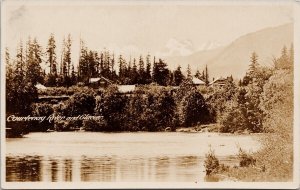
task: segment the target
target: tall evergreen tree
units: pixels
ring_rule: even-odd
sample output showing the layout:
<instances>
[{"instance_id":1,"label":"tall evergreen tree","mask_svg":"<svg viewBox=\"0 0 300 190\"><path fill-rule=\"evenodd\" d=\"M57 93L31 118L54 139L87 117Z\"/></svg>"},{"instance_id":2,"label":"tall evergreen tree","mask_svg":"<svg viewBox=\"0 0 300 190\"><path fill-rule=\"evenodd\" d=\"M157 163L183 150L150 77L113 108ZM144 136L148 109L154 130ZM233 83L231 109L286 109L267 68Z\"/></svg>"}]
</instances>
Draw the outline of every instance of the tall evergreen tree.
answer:
<instances>
[{"instance_id":1,"label":"tall evergreen tree","mask_svg":"<svg viewBox=\"0 0 300 190\"><path fill-rule=\"evenodd\" d=\"M21 40L19 43L19 46L17 50L16 59L16 67L15 71L17 83L21 83L24 80L25 76L25 58L23 46L23 42Z\"/></svg>"},{"instance_id":2,"label":"tall evergreen tree","mask_svg":"<svg viewBox=\"0 0 300 190\"><path fill-rule=\"evenodd\" d=\"M111 68L110 70L111 63L110 52L108 50L104 50L103 55L103 68L101 74L102 76L108 78L112 78L110 77L111 75Z\"/></svg>"},{"instance_id":3,"label":"tall evergreen tree","mask_svg":"<svg viewBox=\"0 0 300 190\"><path fill-rule=\"evenodd\" d=\"M205 73L205 83L207 87L209 84L209 77L207 65L206 64Z\"/></svg>"},{"instance_id":4,"label":"tall evergreen tree","mask_svg":"<svg viewBox=\"0 0 300 190\"><path fill-rule=\"evenodd\" d=\"M34 39L33 42L29 41L28 42L28 53L26 67L26 80L27 82L31 82L34 85L38 83L42 83L43 81L42 71L41 67L42 59L42 51L41 47L38 43L36 39Z\"/></svg>"},{"instance_id":5,"label":"tall evergreen tree","mask_svg":"<svg viewBox=\"0 0 300 190\"><path fill-rule=\"evenodd\" d=\"M80 40L80 55L79 59L78 80L86 84L88 84L89 80L90 75L89 77L88 64L88 51L84 44L83 40Z\"/></svg>"},{"instance_id":6,"label":"tall evergreen tree","mask_svg":"<svg viewBox=\"0 0 300 190\"><path fill-rule=\"evenodd\" d=\"M104 66L104 54L102 51L100 54L100 62L99 67L101 67L97 70L99 70L99 74L102 75L103 74Z\"/></svg>"},{"instance_id":7,"label":"tall evergreen tree","mask_svg":"<svg viewBox=\"0 0 300 190\"><path fill-rule=\"evenodd\" d=\"M74 64L72 64L71 69L71 82L73 85L77 84L77 79L75 69Z\"/></svg>"},{"instance_id":8,"label":"tall evergreen tree","mask_svg":"<svg viewBox=\"0 0 300 190\"><path fill-rule=\"evenodd\" d=\"M140 55L139 61L138 76L138 83L141 84L145 84L146 79L145 72L144 63L142 55Z\"/></svg>"},{"instance_id":9,"label":"tall evergreen tree","mask_svg":"<svg viewBox=\"0 0 300 190\"><path fill-rule=\"evenodd\" d=\"M12 81L10 80L13 80L14 75L14 71L13 64L12 66L10 55L9 50L6 46L5 51L5 56L6 72L6 80L8 85L5 86L8 86Z\"/></svg>"},{"instance_id":10,"label":"tall evergreen tree","mask_svg":"<svg viewBox=\"0 0 300 190\"><path fill-rule=\"evenodd\" d=\"M131 55L128 63L128 67L126 69L125 75L125 79L124 84L131 84L132 80L132 74L131 76L132 70L131 57Z\"/></svg>"},{"instance_id":11,"label":"tall evergreen tree","mask_svg":"<svg viewBox=\"0 0 300 190\"><path fill-rule=\"evenodd\" d=\"M128 79L126 79L129 75L127 73L127 68L125 59L124 59L121 54L119 57L118 63L119 61L119 79L122 84L125 84L129 81L125 81Z\"/></svg>"},{"instance_id":12,"label":"tall evergreen tree","mask_svg":"<svg viewBox=\"0 0 300 190\"><path fill-rule=\"evenodd\" d=\"M146 81L146 84L150 84L151 82L151 68L150 55L148 54L146 58L146 74L145 75L146 79L145 83Z\"/></svg>"},{"instance_id":13,"label":"tall evergreen tree","mask_svg":"<svg viewBox=\"0 0 300 190\"><path fill-rule=\"evenodd\" d=\"M289 51L285 45L282 50L281 55L278 59L275 60L275 69L289 69L293 67L294 58L293 45L291 45L291 49L290 47Z\"/></svg>"},{"instance_id":14,"label":"tall evergreen tree","mask_svg":"<svg viewBox=\"0 0 300 190\"><path fill-rule=\"evenodd\" d=\"M199 70L197 70L195 76L197 78L202 80L202 76Z\"/></svg>"},{"instance_id":15,"label":"tall evergreen tree","mask_svg":"<svg viewBox=\"0 0 300 190\"><path fill-rule=\"evenodd\" d=\"M57 66L56 55L55 48L56 48L54 36L55 35L51 34L49 39L48 41L47 50L46 48L47 59L46 63L49 64L49 74L48 74L46 79L45 84L49 86L54 86L56 85L57 71Z\"/></svg>"},{"instance_id":16,"label":"tall evergreen tree","mask_svg":"<svg viewBox=\"0 0 300 190\"><path fill-rule=\"evenodd\" d=\"M125 67L124 62L122 55L120 53L118 61L119 65L119 76L120 78L124 78L126 67L125 69L124 65Z\"/></svg>"},{"instance_id":17,"label":"tall evergreen tree","mask_svg":"<svg viewBox=\"0 0 300 190\"><path fill-rule=\"evenodd\" d=\"M133 65L131 73L131 84L137 84L138 80L138 71L136 63L136 59L134 57L133 61Z\"/></svg>"},{"instance_id":18,"label":"tall evergreen tree","mask_svg":"<svg viewBox=\"0 0 300 190\"><path fill-rule=\"evenodd\" d=\"M64 61L66 65L65 77L66 77L70 75L71 61L71 42L72 44L70 33L67 38L67 40L65 44L65 51L66 49L64 56Z\"/></svg>"},{"instance_id":19,"label":"tall evergreen tree","mask_svg":"<svg viewBox=\"0 0 300 190\"><path fill-rule=\"evenodd\" d=\"M62 61L61 66L61 82L63 86L70 86L71 84L70 71L72 62L71 59L71 47L72 43L70 34L69 34L66 41L64 38L63 43Z\"/></svg>"},{"instance_id":20,"label":"tall evergreen tree","mask_svg":"<svg viewBox=\"0 0 300 190\"><path fill-rule=\"evenodd\" d=\"M47 63L49 64L50 70L50 74L55 76L57 75L57 71L56 64L57 64L56 59L56 54L55 50L56 46L54 36L55 35L51 34L49 39L48 41L48 45L46 50L47 56Z\"/></svg>"},{"instance_id":21,"label":"tall evergreen tree","mask_svg":"<svg viewBox=\"0 0 300 190\"><path fill-rule=\"evenodd\" d=\"M95 68L95 73L96 71L95 76L96 77L98 77L100 74L99 67L100 69L100 58L97 51L95 51L94 54Z\"/></svg>"},{"instance_id":22,"label":"tall evergreen tree","mask_svg":"<svg viewBox=\"0 0 300 190\"><path fill-rule=\"evenodd\" d=\"M160 58L158 62L154 64L153 77L153 81L160 85L166 86L168 84L169 80L169 70L167 68L167 64L161 59Z\"/></svg>"},{"instance_id":23,"label":"tall evergreen tree","mask_svg":"<svg viewBox=\"0 0 300 190\"><path fill-rule=\"evenodd\" d=\"M255 74L259 66L258 59L258 55L255 53L257 52L253 52L250 58L250 63L248 71L248 73L247 73L250 78L253 79L255 76Z\"/></svg>"},{"instance_id":24,"label":"tall evergreen tree","mask_svg":"<svg viewBox=\"0 0 300 190\"><path fill-rule=\"evenodd\" d=\"M174 85L179 86L182 82L184 80L184 76L181 71L181 67L179 65L176 70L174 72Z\"/></svg>"},{"instance_id":25,"label":"tall evergreen tree","mask_svg":"<svg viewBox=\"0 0 300 190\"><path fill-rule=\"evenodd\" d=\"M117 80L117 76L115 68L115 56L113 52L111 62L111 68L110 79L116 82Z\"/></svg>"},{"instance_id":26,"label":"tall evergreen tree","mask_svg":"<svg viewBox=\"0 0 300 190\"><path fill-rule=\"evenodd\" d=\"M30 41L30 53L31 57L27 59L29 61L25 64L25 57L30 55L29 54L25 56L22 40L20 42L17 49L16 62L15 67L11 67L9 55L8 57L8 51L6 54L6 63L8 67L6 74L6 109L7 113L12 113L16 115L23 115L21 116L27 115L31 113L31 103L37 99L37 90L35 86L35 79L31 78L35 72L37 67L36 63L38 63L36 56L37 52L34 51L37 46L37 42L31 43ZM28 71L28 64L32 64L33 67L32 70ZM13 123L7 123L7 127L14 127L17 125L10 125ZM23 128L22 123L17 123Z\"/></svg>"},{"instance_id":27,"label":"tall evergreen tree","mask_svg":"<svg viewBox=\"0 0 300 190\"><path fill-rule=\"evenodd\" d=\"M192 76L190 65L188 63L187 72L187 80L191 81L193 77Z\"/></svg>"}]
</instances>

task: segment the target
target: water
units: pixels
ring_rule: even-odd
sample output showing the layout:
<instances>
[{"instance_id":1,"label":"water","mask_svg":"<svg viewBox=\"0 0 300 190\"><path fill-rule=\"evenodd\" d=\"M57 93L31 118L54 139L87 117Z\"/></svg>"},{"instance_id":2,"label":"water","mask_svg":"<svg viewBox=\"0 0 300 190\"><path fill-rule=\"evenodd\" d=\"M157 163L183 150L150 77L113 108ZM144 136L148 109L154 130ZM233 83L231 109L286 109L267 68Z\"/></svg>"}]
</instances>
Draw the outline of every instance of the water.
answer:
<instances>
[{"instance_id":1,"label":"water","mask_svg":"<svg viewBox=\"0 0 300 190\"><path fill-rule=\"evenodd\" d=\"M241 136L210 133L195 133L163 132L149 133L145 132L127 133L64 132L53 132L51 133L31 133L22 138L18 138L6 139L6 181L25 181L60 182L69 181L78 182L82 181L97 182L186 182L197 182L204 181L205 175L203 163L205 155L210 148L214 150L221 163L232 165L237 164L237 160L233 157L238 153L238 146L247 150L256 151L260 145L257 140L257 136Z\"/></svg>"}]
</instances>

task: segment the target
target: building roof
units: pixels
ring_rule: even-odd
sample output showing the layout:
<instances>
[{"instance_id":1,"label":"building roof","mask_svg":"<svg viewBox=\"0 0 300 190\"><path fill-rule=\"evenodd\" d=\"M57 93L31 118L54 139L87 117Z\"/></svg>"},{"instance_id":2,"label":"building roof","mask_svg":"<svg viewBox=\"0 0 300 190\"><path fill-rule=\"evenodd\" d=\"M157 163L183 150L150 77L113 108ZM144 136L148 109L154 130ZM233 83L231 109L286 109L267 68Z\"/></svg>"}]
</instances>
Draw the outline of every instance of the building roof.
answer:
<instances>
[{"instance_id":1,"label":"building roof","mask_svg":"<svg viewBox=\"0 0 300 190\"><path fill-rule=\"evenodd\" d=\"M205 85L205 82L195 77L193 77L192 80L193 84L200 85Z\"/></svg>"},{"instance_id":2,"label":"building roof","mask_svg":"<svg viewBox=\"0 0 300 190\"><path fill-rule=\"evenodd\" d=\"M47 87L39 83L38 82L35 86L36 88L40 90L44 90L48 88Z\"/></svg>"},{"instance_id":3,"label":"building roof","mask_svg":"<svg viewBox=\"0 0 300 190\"><path fill-rule=\"evenodd\" d=\"M99 77L95 78L90 78L89 82L92 83L94 83L100 81L102 79L108 82L108 83L112 83L110 80L104 77Z\"/></svg>"},{"instance_id":4,"label":"building roof","mask_svg":"<svg viewBox=\"0 0 300 190\"><path fill-rule=\"evenodd\" d=\"M92 83L97 82L102 78L90 78L90 81L88 82Z\"/></svg>"},{"instance_id":5,"label":"building roof","mask_svg":"<svg viewBox=\"0 0 300 190\"><path fill-rule=\"evenodd\" d=\"M118 85L118 91L121 93L126 93L133 92L135 90L136 86L134 85Z\"/></svg>"},{"instance_id":6,"label":"building roof","mask_svg":"<svg viewBox=\"0 0 300 190\"><path fill-rule=\"evenodd\" d=\"M216 79L210 83L210 85L218 82L224 82L228 79L221 77L220 77Z\"/></svg>"}]
</instances>

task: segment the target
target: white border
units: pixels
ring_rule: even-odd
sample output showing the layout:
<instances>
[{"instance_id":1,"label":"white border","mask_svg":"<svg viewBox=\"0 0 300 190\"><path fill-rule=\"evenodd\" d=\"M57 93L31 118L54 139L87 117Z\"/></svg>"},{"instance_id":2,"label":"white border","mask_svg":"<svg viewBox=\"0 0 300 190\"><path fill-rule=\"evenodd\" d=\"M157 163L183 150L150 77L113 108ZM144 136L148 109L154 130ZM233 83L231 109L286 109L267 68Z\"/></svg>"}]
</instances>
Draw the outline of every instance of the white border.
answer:
<instances>
[{"instance_id":1,"label":"white border","mask_svg":"<svg viewBox=\"0 0 300 190\"><path fill-rule=\"evenodd\" d=\"M223 6L232 5L278 5L290 3L294 6L294 43L295 53L294 76L294 134L294 178L293 182L212 182L190 183L142 183L138 182L124 183L82 182L19 182L6 182L5 179L5 122L5 73L4 54L4 49L5 39L3 38L5 35L5 26L2 24L4 20L3 17L5 12L4 5L7 0L1 3L1 82L1 118L1 182L1 187L7 189L39 189L43 188L50 189L69 189L80 188L84 189L89 188L105 188L109 189L116 188L193 188L218 188L222 189L227 188L256 188L263 189L272 188L274 189L299 188L299 146L300 138L299 133L300 119L299 121L300 101L299 102L300 94L300 71L300 54L296 52L300 52L300 35L300 1L280 1L276 0L270 1L219 1L198 1L194 0L186 1L119 1L91 1L77 0L69 1L47 0L39 1L35 0L19 1L16 2L19 6L21 2L25 4L28 3L36 5L53 5L54 3L58 5L69 5L71 1L73 6L79 6L88 4L95 5L103 4L116 5L139 5L141 4L146 5L178 4L187 5L219 5Z\"/></svg>"}]
</instances>

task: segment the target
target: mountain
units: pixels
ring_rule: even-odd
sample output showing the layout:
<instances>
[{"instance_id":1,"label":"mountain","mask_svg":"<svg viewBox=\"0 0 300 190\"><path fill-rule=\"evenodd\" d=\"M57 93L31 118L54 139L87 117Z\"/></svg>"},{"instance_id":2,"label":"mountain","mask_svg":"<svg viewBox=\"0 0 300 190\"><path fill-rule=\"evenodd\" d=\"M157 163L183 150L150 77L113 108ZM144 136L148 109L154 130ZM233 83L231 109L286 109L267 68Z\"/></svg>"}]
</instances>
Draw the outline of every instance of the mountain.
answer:
<instances>
[{"instance_id":1,"label":"mountain","mask_svg":"<svg viewBox=\"0 0 300 190\"><path fill-rule=\"evenodd\" d=\"M242 78L245 74L248 68L251 54L255 51L258 55L258 60L261 65L272 65L273 58L279 56L284 45L285 46L290 47L293 42L293 24L289 23L284 25L263 29L240 37L228 45L214 49L204 51L200 51L187 56L166 57L163 59L167 62L171 69L175 69L179 65L181 66L183 71L185 71L189 63L193 72L195 72L198 68L201 72L207 64L209 72L210 79L223 76L224 77L232 75L235 78Z\"/></svg>"}]
</instances>

